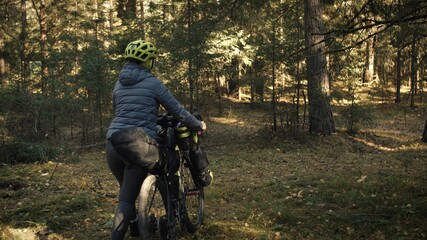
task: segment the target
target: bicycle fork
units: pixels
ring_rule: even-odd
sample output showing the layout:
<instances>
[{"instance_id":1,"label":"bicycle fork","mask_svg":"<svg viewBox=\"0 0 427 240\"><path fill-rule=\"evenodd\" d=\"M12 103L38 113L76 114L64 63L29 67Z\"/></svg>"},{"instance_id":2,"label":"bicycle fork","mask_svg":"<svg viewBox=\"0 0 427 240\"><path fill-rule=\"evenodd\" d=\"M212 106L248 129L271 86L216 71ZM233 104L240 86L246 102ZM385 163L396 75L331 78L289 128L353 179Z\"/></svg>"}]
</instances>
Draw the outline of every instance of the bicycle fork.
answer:
<instances>
[{"instance_id":1,"label":"bicycle fork","mask_svg":"<svg viewBox=\"0 0 427 240\"><path fill-rule=\"evenodd\" d=\"M167 178L168 187L168 191L167 195L169 196L167 206L167 239L176 239L176 233L175 228L177 224L178 218L180 216L179 209L180 208L179 203L179 190L178 188L179 180L178 176L173 176L169 178Z\"/></svg>"}]
</instances>

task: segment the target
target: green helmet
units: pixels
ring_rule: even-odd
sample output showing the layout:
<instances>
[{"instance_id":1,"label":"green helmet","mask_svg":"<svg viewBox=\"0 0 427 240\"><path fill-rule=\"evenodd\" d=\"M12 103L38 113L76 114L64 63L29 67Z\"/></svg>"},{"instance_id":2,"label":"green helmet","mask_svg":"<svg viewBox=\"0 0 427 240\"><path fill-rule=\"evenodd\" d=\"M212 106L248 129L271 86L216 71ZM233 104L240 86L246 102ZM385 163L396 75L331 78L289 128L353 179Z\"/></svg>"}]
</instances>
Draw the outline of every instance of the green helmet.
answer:
<instances>
[{"instance_id":1,"label":"green helmet","mask_svg":"<svg viewBox=\"0 0 427 240\"><path fill-rule=\"evenodd\" d=\"M151 59L155 59L157 55L157 51L153 44L147 41L141 40L135 40L137 41L133 41L128 44L125 50L125 59L135 59L139 60L143 62L146 62Z\"/></svg>"}]
</instances>

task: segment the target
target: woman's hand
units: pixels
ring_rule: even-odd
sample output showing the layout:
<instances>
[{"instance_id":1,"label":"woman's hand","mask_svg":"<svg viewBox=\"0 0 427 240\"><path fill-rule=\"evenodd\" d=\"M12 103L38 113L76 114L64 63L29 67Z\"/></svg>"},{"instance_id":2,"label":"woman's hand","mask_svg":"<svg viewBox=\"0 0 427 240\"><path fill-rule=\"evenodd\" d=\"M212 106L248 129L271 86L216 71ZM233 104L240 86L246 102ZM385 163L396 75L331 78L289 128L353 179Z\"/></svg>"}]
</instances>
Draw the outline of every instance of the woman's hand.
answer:
<instances>
[{"instance_id":1,"label":"woman's hand","mask_svg":"<svg viewBox=\"0 0 427 240\"><path fill-rule=\"evenodd\" d=\"M202 131L206 131L207 127L206 123L203 121L201 121L202 125Z\"/></svg>"}]
</instances>

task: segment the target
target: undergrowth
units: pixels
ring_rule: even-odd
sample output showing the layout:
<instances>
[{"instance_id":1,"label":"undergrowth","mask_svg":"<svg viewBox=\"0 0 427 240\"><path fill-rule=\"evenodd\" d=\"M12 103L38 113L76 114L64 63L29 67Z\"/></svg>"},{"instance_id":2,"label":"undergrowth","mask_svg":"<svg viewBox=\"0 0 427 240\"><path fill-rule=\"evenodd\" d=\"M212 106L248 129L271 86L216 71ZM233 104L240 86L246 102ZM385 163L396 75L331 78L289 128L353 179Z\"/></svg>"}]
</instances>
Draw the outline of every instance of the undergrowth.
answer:
<instances>
[{"instance_id":1,"label":"undergrowth","mask_svg":"<svg viewBox=\"0 0 427 240\"><path fill-rule=\"evenodd\" d=\"M377 123L370 128L362 128L359 134L349 136L343 131L328 137L315 137L304 134L288 136L267 131L262 123L254 123L251 118L263 119L259 116L243 114L246 109L230 108L233 114L222 117L211 117L208 121L208 130L201 141L207 152L215 178L213 184L206 189L206 210L204 226L194 236L180 231L179 239L389 239L426 239L427 230L427 181L426 172L427 146L419 141L418 130L425 120L416 113L408 114L405 122L394 119L394 115L387 114L389 108L385 106L377 110L383 118L377 118ZM117 202L118 185L108 169L103 151L98 149L79 153L67 160L34 164L21 164L2 166L0 178L0 239L14 239L21 234L32 232L36 239L109 239L112 220Z\"/></svg>"},{"instance_id":2,"label":"undergrowth","mask_svg":"<svg viewBox=\"0 0 427 240\"><path fill-rule=\"evenodd\" d=\"M2 143L0 146L0 154L2 157L0 163L7 164L26 163L45 162L54 159L59 156L60 152L58 146L53 146L49 144L37 143L31 143L19 141L15 142Z\"/></svg>"}]
</instances>

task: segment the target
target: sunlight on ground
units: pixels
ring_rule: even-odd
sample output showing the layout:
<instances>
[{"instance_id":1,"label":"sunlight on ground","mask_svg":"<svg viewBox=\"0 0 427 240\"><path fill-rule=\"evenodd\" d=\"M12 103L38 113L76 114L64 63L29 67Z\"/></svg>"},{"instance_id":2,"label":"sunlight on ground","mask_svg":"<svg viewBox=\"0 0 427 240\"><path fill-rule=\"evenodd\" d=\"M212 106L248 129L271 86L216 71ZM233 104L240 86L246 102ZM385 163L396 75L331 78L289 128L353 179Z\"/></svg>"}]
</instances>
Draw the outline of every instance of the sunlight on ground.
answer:
<instances>
[{"instance_id":1,"label":"sunlight on ground","mask_svg":"<svg viewBox=\"0 0 427 240\"><path fill-rule=\"evenodd\" d=\"M245 222L246 223L239 222L238 224L230 223L230 221L227 221L223 222L215 222L211 223L211 228L214 226L222 231L225 236L239 236L243 238L244 239L251 239L255 236L259 237L267 234L266 232L257 228L252 227L251 225ZM276 233L275 238L271 238L274 239L280 239L280 233Z\"/></svg>"},{"instance_id":2,"label":"sunlight on ground","mask_svg":"<svg viewBox=\"0 0 427 240\"><path fill-rule=\"evenodd\" d=\"M356 137L351 138L357 142L359 142L365 144L365 145L373 148L377 150L386 151L390 151L388 152L399 150L398 148L393 148L385 147L368 140Z\"/></svg>"},{"instance_id":3,"label":"sunlight on ground","mask_svg":"<svg viewBox=\"0 0 427 240\"><path fill-rule=\"evenodd\" d=\"M377 150L390 152L404 150L427 150L427 146L422 144L415 143L407 146L408 145L403 145L396 147L392 148L384 146L381 145L369 140L357 137L352 137L352 139L360 143L362 143ZM397 136L396 139L399 139Z\"/></svg>"},{"instance_id":4,"label":"sunlight on ground","mask_svg":"<svg viewBox=\"0 0 427 240\"><path fill-rule=\"evenodd\" d=\"M5 227L7 228L3 229L2 230L0 233L0 239L4 239L23 240L35 240L39 239L36 234L38 231L37 229L31 228L15 228Z\"/></svg>"},{"instance_id":5,"label":"sunlight on ground","mask_svg":"<svg viewBox=\"0 0 427 240\"><path fill-rule=\"evenodd\" d=\"M248 124L244 122L234 118L216 117L211 117L211 121L213 121L219 123L230 125L245 126Z\"/></svg>"}]
</instances>

